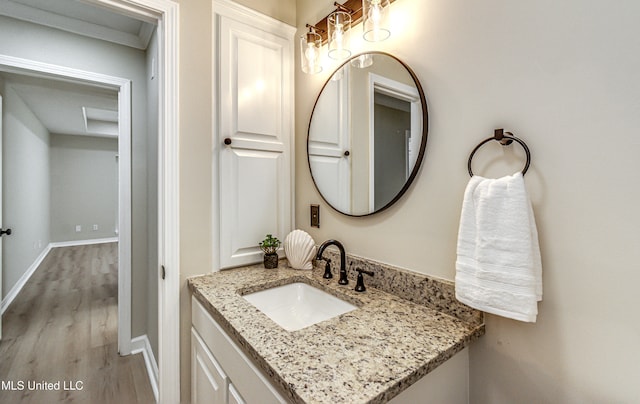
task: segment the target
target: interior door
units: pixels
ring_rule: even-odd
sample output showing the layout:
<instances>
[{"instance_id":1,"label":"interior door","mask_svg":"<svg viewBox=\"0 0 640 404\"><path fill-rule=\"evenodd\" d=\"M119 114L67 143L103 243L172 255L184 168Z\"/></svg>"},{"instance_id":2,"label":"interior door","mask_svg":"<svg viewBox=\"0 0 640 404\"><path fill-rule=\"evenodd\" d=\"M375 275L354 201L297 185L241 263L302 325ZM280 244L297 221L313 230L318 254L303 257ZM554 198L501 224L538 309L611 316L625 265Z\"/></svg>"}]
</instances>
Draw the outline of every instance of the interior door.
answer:
<instances>
[{"instance_id":1,"label":"interior door","mask_svg":"<svg viewBox=\"0 0 640 404\"><path fill-rule=\"evenodd\" d=\"M309 162L313 173L313 178L318 188L322 190L323 197L335 208L344 212L352 211L351 196L351 177L349 157L350 140L349 135L349 126L350 113L348 107L348 83L349 69L343 69L343 74L328 81L323 90L313 112L313 118L309 132L308 147Z\"/></svg>"}]
</instances>

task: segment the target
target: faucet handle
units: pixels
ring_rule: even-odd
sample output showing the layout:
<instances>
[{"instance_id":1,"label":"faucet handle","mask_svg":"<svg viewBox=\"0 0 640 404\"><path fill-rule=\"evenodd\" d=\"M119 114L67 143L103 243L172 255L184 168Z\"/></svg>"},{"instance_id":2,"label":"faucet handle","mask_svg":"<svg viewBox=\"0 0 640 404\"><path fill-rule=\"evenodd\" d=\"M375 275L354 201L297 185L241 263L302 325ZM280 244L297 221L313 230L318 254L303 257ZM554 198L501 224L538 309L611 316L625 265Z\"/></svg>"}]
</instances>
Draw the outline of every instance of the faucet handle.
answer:
<instances>
[{"instance_id":1,"label":"faucet handle","mask_svg":"<svg viewBox=\"0 0 640 404\"><path fill-rule=\"evenodd\" d=\"M323 275L324 280L325 279L329 279L333 278L332 271L331 273L331 268L330 263L331 265L331 259L326 258L322 258L325 260L325 271Z\"/></svg>"},{"instance_id":2,"label":"faucet handle","mask_svg":"<svg viewBox=\"0 0 640 404\"><path fill-rule=\"evenodd\" d=\"M363 273L368 274L366 275L373 276L374 272L366 270L364 270L360 268L355 268L358 273L357 278L357 282L354 290L358 292L364 292L366 289L364 284Z\"/></svg>"}]
</instances>

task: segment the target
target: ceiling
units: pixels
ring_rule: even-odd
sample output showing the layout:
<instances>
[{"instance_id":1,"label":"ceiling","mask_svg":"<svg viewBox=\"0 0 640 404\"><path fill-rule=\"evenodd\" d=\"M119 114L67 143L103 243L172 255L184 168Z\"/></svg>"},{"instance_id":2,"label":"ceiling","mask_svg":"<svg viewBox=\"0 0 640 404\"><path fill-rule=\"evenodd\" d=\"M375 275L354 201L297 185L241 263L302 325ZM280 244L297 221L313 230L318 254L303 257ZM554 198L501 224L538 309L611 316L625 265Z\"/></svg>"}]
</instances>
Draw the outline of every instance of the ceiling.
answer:
<instances>
[{"instance_id":1,"label":"ceiling","mask_svg":"<svg viewBox=\"0 0 640 404\"><path fill-rule=\"evenodd\" d=\"M117 137L118 133L117 127L118 95L117 91L81 84L49 79L40 78L4 72L0 72L0 76L5 80L5 84L14 90L51 134L86 135L108 137ZM111 112L103 115L96 115L94 110Z\"/></svg>"},{"instance_id":2,"label":"ceiling","mask_svg":"<svg viewBox=\"0 0 640 404\"><path fill-rule=\"evenodd\" d=\"M0 65L0 77L4 79L5 84L13 88L50 132L56 134L84 135L117 137L117 125L118 95L117 91L87 85L4 72ZM0 14L17 19L50 27L139 49L145 50L154 31L155 25L126 16L77 0L0 0Z\"/></svg>"},{"instance_id":3,"label":"ceiling","mask_svg":"<svg viewBox=\"0 0 640 404\"><path fill-rule=\"evenodd\" d=\"M0 15L5 15L14 18L94 38L100 39L143 50L147 48L154 29L155 25L126 16L77 0L0 0Z\"/></svg>"}]
</instances>

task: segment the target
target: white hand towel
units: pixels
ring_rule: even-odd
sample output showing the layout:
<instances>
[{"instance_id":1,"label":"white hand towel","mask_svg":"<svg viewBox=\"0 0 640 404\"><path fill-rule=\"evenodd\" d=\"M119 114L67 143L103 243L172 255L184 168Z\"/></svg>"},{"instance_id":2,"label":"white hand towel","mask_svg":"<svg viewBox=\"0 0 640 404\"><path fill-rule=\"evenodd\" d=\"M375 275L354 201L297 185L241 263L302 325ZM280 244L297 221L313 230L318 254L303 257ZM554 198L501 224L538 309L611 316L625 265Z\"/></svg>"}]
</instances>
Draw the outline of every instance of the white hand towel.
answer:
<instances>
[{"instance_id":1,"label":"white hand towel","mask_svg":"<svg viewBox=\"0 0 640 404\"><path fill-rule=\"evenodd\" d=\"M536 225L530 201L524 185L523 175L519 172L513 175L497 179L488 179L474 175L470 180L465 191L458 237L456 268L456 298L467 305L486 312L526 322L535 322L537 315L537 302L542 299L542 270Z\"/></svg>"}]
</instances>

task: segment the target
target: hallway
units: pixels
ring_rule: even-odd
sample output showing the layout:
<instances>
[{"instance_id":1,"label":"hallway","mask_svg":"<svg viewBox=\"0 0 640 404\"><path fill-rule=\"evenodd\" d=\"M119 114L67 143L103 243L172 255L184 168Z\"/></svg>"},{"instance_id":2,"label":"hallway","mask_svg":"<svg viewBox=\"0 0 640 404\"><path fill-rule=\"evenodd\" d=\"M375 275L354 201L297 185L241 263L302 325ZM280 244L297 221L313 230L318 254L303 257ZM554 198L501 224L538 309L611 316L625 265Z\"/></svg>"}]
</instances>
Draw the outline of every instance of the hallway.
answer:
<instances>
[{"instance_id":1,"label":"hallway","mask_svg":"<svg viewBox=\"0 0 640 404\"><path fill-rule=\"evenodd\" d=\"M52 250L3 316L3 338L0 344L0 403L47 403L66 402L89 403L154 403L154 398L141 353L120 358L117 352L117 296L118 290L117 243L55 248Z\"/></svg>"}]
</instances>

